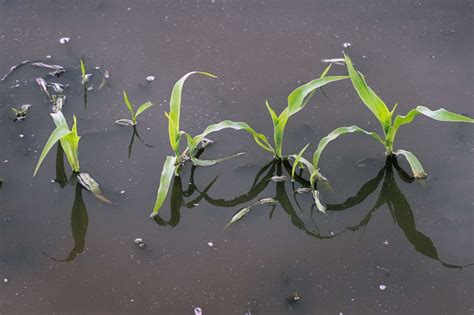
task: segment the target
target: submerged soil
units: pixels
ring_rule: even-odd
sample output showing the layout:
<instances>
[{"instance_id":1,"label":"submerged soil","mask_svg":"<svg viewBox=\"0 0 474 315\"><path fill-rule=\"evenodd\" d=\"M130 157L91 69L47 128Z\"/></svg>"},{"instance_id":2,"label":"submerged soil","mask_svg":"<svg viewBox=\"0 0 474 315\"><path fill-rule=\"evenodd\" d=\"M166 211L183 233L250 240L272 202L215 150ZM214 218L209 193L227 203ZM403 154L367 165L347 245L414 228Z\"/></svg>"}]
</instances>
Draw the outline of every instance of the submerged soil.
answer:
<instances>
[{"instance_id":1,"label":"submerged soil","mask_svg":"<svg viewBox=\"0 0 474 315\"><path fill-rule=\"evenodd\" d=\"M473 263L473 126L462 124L444 124L420 117L399 131L396 147L412 151L419 157L430 176L425 181L408 181L401 169L410 170L404 161L386 163L382 147L369 138L353 134L335 142L324 154L320 169L331 181L331 189L322 189L322 198L329 208L325 215L313 208L310 195L293 193L303 182L272 182L269 177L286 173L287 165L276 163L244 133L227 131L212 137L215 142L202 156L210 158L246 151L244 155L209 168L187 168L173 182L169 197L156 220L149 219L164 159L170 153L165 112L173 83L188 71L203 70L219 75L218 80L195 76L187 81L183 97L182 128L196 135L209 124L225 119L244 121L270 136L273 127L264 104L266 98L278 111L285 106L287 96L296 86L319 76L325 66L320 59L340 57L344 42L354 62L389 106L396 103L402 115L415 105L446 108L472 116L472 5L461 1L364 1L360 2L284 1L190 1L189 2L99 1L64 3L37 1L0 1L0 72L6 73L11 66L28 59L63 65L68 71L58 79L47 76L47 80L69 84L64 113L69 122L75 113L79 123L81 168L97 180L114 205L104 204L73 181L66 161L54 147L36 177L31 177L40 153L54 126L49 114L50 107L34 80L47 71L24 66L0 83L0 176L5 179L0 190L0 314L193 314L194 307L201 307L204 314L462 314L473 313L474 267L462 267ZM359 100L348 81L327 86L287 126L283 151L294 154L310 141L312 152L320 138L338 126L354 124L378 131L378 124ZM129 117L120 93L124 88L135 105L150 100L156 105L140 117L136 130L145 144L135 136L133 129L114 125L114 120ZM255 206L244 219L224 229L236 211L266 197L276 198L278 204ZM80 80L79 58L95 76L86 100ZM15 122L10 107L32 104L25 121ZM98 92L104 70L110 71L110 78ZM344 73L344 67L334 66L333 73ZM61 45L61 37L71 37L69 44ZM157 79L149 84L145 78L151 74ZM146 247L133 243L141 237Z\"/></svg>"}]
</instances>

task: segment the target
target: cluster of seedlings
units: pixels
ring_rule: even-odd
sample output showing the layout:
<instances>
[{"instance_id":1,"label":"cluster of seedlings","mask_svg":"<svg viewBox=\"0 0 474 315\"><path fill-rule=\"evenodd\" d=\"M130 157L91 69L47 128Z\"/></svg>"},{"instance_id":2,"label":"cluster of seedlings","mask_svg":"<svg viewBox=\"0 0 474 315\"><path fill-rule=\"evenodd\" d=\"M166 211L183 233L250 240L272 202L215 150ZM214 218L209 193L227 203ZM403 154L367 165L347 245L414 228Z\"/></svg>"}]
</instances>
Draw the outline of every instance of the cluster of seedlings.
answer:
<instances>
[{"instance_id":1,"label":"cluster of seedlings","mask_svg":"<svg viewBox=\"0 0 474 315\"><path fill-rule=\"evenodd\" d=\"M192 75L199 75L211 78L217 78L213 74L197 71L188 73L178 80L173 87L169 103L169 112L164 113L168 121L168 132L170 144L173 154L166 157L162 170L157 196L151 216L156 217L165 200L174 178L179 178L180 171L188 160L194 166L210 166L241 154L241 152L225 158L207 160L201 159L200 155L207 146L213 142L207 138L212 133L226 129L241 130L250 134L258 146L267 151L273 156L274 160L284 166L292 180L306 183L303 187L298 188L298 193L311 193L318 210L324 212L327 207L319 200L318 181L323 183L328 180L321 174L319 167L322 153L329 143L342 135L355 132L368 135L384 146L386 156L394 160L398 156L405 157L411 168L414 178L420 179L427 176L420 162L412 152L400 149L394 150L396 134L401 126L410 123L420 114L439 121L474 123L474 119L442 109L434 110L419 105L404 115L396 115L397 103L390 110L384 102L368 85L363 74L355 69L349 56L344 53L344 58L333 59L347 67L347 75L341 76L328 75L331 65L324 70L320 77L298 87L288 97L287 105L281 113L277 114L266 100L266 105L273 124L273 143L263 134L258 132L247 123L226 120L210 125L197 135L192 135L180 128L180 117L182 93L185 81ZM285 128L290 118L304 108L317 90L328 84L347 79L350 80L361 101L375 116L381 126L381 132L369 131L355 125L337 128L321 139L310 161L304 157L309 144L296 154L283 154L283 140ZM52 104L52 117L56 127L48 140L40 156L34 174L36 174L41 164L49 151L58 141L65 154L72 170L77 176L78 182L102 201L110 202L101 192L96 181L88 173L81 173L78 154L79 142L80 138L77 132L77 122L74 115L72 128L69 127L62 112L66 97L63 93L65 87L58 83L48 83L42 78L37 78L36 82ZM135 129L132 140L136 133L135 127L139 115L154 105L150 102L145 102L135 110L125 91L123 91L124 102L131 114L130 119L119 119L115 123L120 125L131 126ZM65 71L64 67L37 62L26 61L10 69L2 80L6 79L9 74L19 67L29 64L33 66L52 70L49 75L58 76ZM277 197L263 199L241 210L233 216L229 225L239 220L254 206L264 204L275 204L279 201ZM80 64L85 107L87 103L87 92L93 88L90 83L91 74L87 73L82 59ZM13 109L17 120L24 120L30 105L25 105L18 109ZM278 182L291 179L280 172L268 179ZM102 88L110 76L106 70L98 89ZM302 179L302 172L305 168L309 173L308 179ZM187 144L182 145L184 137ZM300 172L295 174L299 166Z\"/></svg>"}]
</instances>

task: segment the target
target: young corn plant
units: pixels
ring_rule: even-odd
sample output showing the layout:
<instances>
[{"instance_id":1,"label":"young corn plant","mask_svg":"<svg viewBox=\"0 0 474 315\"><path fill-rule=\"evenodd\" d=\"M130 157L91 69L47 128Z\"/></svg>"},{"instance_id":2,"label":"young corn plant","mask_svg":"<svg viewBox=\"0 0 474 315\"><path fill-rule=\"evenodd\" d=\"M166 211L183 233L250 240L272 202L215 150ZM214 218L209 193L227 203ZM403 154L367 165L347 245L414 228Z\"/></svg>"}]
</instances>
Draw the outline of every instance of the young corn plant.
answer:
<instances>
[{"instance_id":1,"label":"young corn plant","mask_svg":"<svg viewBox=\"0 0 474 315\"><path fill-rule=\"evenodd\" d=\"M337 128L328 135L320 140L317 148L313 155L312 163L302 157L304 150L299 154L294 156L295 160L305 165L308 169L311 175L311 182L314 183L315 179L325 179L320 173L318 168L321 155L323 151L330 142L345 134L358 132L370 136L383 145L387 156L404 156L407 160L411 168L414 177L418 179L424 178L427 176L419 160L412 152L402 149L394 150L394 144L397 132L401 126L412 122L416 116L421 114L438 121L474 123L474 119L455 113L449 111L443 108L434 111L424 106L418 106L410 111L405 115L398 115L394 116L397 104L390 111L382 100L368 85L362 73L358 72L354 67L348 55L344 54L344 59L352 83L361 100L366 106L375 116L379 122L382 128L382 134L371 131L367 131L355 125Z\"/></svg>"},{"instance_id":2,"label":"young corn plant","mask_svg":"<svg viewBox=\"0 0 474 315\"><path fill-rule=\"evenodd\" d=\"M80 169L78 154L78 147L79 141L81 137L77 135L77 121L75 116L73 116L73 124L72 129L69 129L67 122L61 111L56 112L58 113L50 113L56 126L56 127L50 136L41 154L34 172L34 177L46 156L53 146L59 141L62 148L66 156L70 166L73 172L79 173Z\"/></svg>"},{"instance_id":3,"label":"young corn plant","mask_svg":"<svg viewBox=\"0 0 474 315\"><path fill-rule=\"evenodd\" d=\"M155 205L153 209L152 216L156 215L163 204L166 198L173 176L179 174L180 169L185 162L189 160L196 166L209 166L225 160L231 157L220 158L222 159L206 160L200 159L197 155L200 149L206 146L211 141L206 138L209 134L226 129L242 130L251 134L258 145L269 152L274 152L266 137L252 129L246 122L236 122L229 120L225 120L215 124L210 125L200 134L193 137L180 129L180 119L182 92L184 83L189 76L197 74L213 78L217 78L215 75L205 72L194 71L186 74L174 84L170 99L170 112L165 114L168 119L168 129L170 144L175 156L167 156L163 166ZM181 152L180 144L183 134L187 141L187 145L184 151ZM236 156L241 154L237 154L230 157Z\"/></svg>"},{"instance_id":4,"label":"young corn plant","mask_svg":"<svg viewBox=\"0 0 474 315\"><path fill-rule=\"evenodd\" d=\"M313 188L313 196L316 204L319 210L324 212L326 209L319 199L319 193L315 186L316 179L324 181L327 179L319 172L319 163L322 152L330 142L345 134L358 132L368 135L372 137L384 146L386 156L404 156L408 162L415 178L422 179L427 176L420 162L412 152L400 149L394 151L394 141L398 130L402 125L411 123L415 117L421 114L438 121L453 122L462 122L473 123L474 119L448 111L443 108L433 111L426 107L422 106L418 106L408 112L405 116L399 115L394 116L397 105L396 103L391 112L382 100L367 84L365 78L362 73L358 72L354 67L349 56L344 53L344 59L352 83L361 100L366 106L375 116L379 122L382 128L382 135L376 132L371 131L367 131L355 125L336 128L328 135L321 139L316 150L313 155L312 162L306 160L303 156L307 146L298 154L290 156L295 159L292 172L294 174L297 165L306 166L310 174L310 181Z\"/></svg>"},{"instance_id":5,"label":"young corn plant","mask_svg":"<svg viewBox=\"0 0 474 315\"><path fill-rule=\"evenodd\" d=\"M329 83L349 78L346 76L326 76L331 66L330 64L323 72L319 78L311 81L297 88L288 96L287 106L278 116L270 105L268 101L266 101L266 106L270 114L273 123L274 133L273 131L274 146L268 151L272 152L277 159L282 159L286 157L283 154L283 137L285 128L288 122L289 118L304 108L318 88L322 87Z\"/></svg>"},{"instance_id":6,"label":"young corn plant","mask_svg":"<svg viewBox=\"0 0 474 315\"><path fill-rule=\"evenodd\" d=\"M127 107L131 114L131 120L129 119L120 119L115 122L116 123L121 125L134 126L137 124L137 117L145 111L153 106L152 102L148 101L139 106L136 112L134 110L133 106L129 100L129 99L125 91L123 91L123 95L124 101Z\"/></svg>"}]
</instances>

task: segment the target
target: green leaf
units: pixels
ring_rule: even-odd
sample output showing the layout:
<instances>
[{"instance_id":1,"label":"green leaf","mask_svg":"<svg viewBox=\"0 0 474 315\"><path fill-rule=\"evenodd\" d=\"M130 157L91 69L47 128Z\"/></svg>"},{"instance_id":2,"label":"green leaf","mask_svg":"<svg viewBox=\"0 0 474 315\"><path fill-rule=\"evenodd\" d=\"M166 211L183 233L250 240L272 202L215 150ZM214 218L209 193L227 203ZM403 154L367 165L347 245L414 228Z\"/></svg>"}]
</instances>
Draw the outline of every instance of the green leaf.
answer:
<instances>
[{"instance_id":1,"label":"green leaf","mask_svg":"<svg viewBox=\"0 0 474 315\"><path fill-rule=\"evenodd\" d=\"M396 155L403 155L407 160L410 165L412 171L415 178L419 179L423 179L427 177L427 175L424 170L420 162L415 155L411 152L404 150L400 149L393 153Z\"/></svg>"},{"instance_id":2,"label":"green leaf","mask_svg":"<svg viewBox=\"0 0 474 315\"><path fill-rule=\"evenodd\" d=\"M309 144L309 143L296 155L292 156L295 160L293 165L292 168L292 178L294 178L295 171L298 164L299 164L302 157L306 149L308 148Z\"/></svg>"},{"instance_id":3,"label":"green leaf","mask_svg":"<svg viewBox=\"0 0 474 315\"><path fill-rule=\"evenodd\" d=\"M194 74L199 74L214 78L217 76L206 72L193 71L188 73L175 83L172 92L170 99L170 106L169 121L173 122L168 125L170 144L172 148L176 155L179 155L180 123L180 112L182 95L182 91L184 83L188 77Z\"/></svg>"},{"instance_id":4,"label":"green leaf","mask_svg":"<svg viewBox=\"0 0 474 315\"><path fill-rule=\"evenodd\" d=\"M345 61L351 81L360 98L363 102L376 117L381 124L386 133L391 124L391 114L386 105L380 98L367 84L363 75L354 68L351 60L348 55L344 53Z\"/></svg>"},{"instance_id":5,"label":"green leaf","mask_svg":"<svg viewBox=\"0 0 474 315\"><path fill-rule=\"evenodd\" d=\"M236 122L229 120L224 120L224 121L214 124L208 126L204 131L204 132L192 138L192 141L188 142L188 148L191 156L194 157L194 152L199 144L205 137L211 133L219 131L226 129L243 130L251 134L258 145L264 149L268 151L273 153L273 149L264 135L257 132L246 123L244 122Z\"/></svg>"},{"instance_id":6,"label":"green leaf","mask_svg":"<svg viewBox=\"0 0 474 315\"><path fill-rule=\"evenodd\" d=\"M271 116L272 121L274 128L278 123L278 117L275 112L271 107L267 99L266 102L266 106Z\"/></svg>"},{"instance_id":7,"label":"green leaf","mask_svg":"<svg viewBox=\"0 0 474 315\"><path fill-rule=\"evenodd\" d=\"M64 151L72 169L75 172L79 172L80 168L78 154L78 145L80 138L77 133L77 121L75 116L72 116L74 120L72 130L66 135L61 139L60 138L61 145Z\"/></svg>"},{"instance_id":8,"label":"green leaf","mask_svg":"<svg viewBox=\"0 0 474 315\"><path fill-rule=\"evenodd\" d=\"M282 111L282 112L278 118L278 122L276 126L274 128L274 141L276 154L277 158L281 158L283 153L282 154L283 139L284 131L287 123L290 116L288 107Z\"/></svg>"},{"instance_id":9,"label":"green leaf","mask_svg":"<svg viewBox=\"0 0 474 315\"><path fill-rule=\"evenodd\" d=\"M52 133L49 138L41 154L34 172L34 176L35 176L38 170L44 159L48 153L54 145L57 142L63 137L70 132L68 128L64 126L58 126Z\"/></svg>"},{"instance_id":10,"label":"green leaf","mask_svg":"<svg viewBox=\"0 0 474 315\"><path fill-rule=\"evenodd\" d=\"M83 79L86 77L86 73L85 66L82 59L80 59L80 64L81 72Z\"/></svg>"},{"instance_id":11,"label":"green leaf","mask_svg":"<svg viewBox=\"0 0 474 315\"><path fill-rule=\"evenodd\" d=\"M126 105L132 116L132 120L135 122L134 116L135 118L135 116L132 104L131 104L127 95L124 89L123 91L123 95L124 101Z\"/></svg>"},{"instance_id":12,"label":"green leaf","mask_svg":"<svg viewBox=\"0 0 474 315\"><path fill-rule=\"evenodd\" d=\"M174 156L167 156L167 157L163 166L162 172L161 174L159 187L155 204L152 215L156 215L162 206L166 198L175 170L176 166L175 166L177 158Z\"/></svg>"},{"instance_id":13,"label":"green leaf","mask_svg":"<svg viewBox=\"0 0 474 315\"><path fill-rule=\"evenodd\" d=\"M341 127L337 128L325 137L321 139L316 150L313 155L313 167L317 170L321 154L328 144L332 141L336 139L340 136L349 133L360 132L371 136L381 143L385 144L384 140L375 132L369 132L355 125L347 127Z\"/></svg>"},{"instance_id":14,"label":"green leaf","mask_svg":"<svg viewBox=\"0 0 474 315\"><path fill-rule=\"evenodd\" d=\"M149 102L146 102L139 107L135 115L135 117L137 117L142 113L154 105L154 104L148 101Z\"/></svg>"},{"instance_id":15,"label":"green leaf","mask_svg":"<svg viewBox=\"0 0 474 315\"><path fill-rule=\"evenodd\" d=\"M328 76L326 77L321 77L317 79L311 81L295 89L288 97L288 102L289 116L292 116L303 108L305 104L304 101L308 95L309 95L315 90L329 83L342 80L348 78L348 76Z\"/></svg>"},{"instance_id":16,"label":"green leaf","mask_svg":"<svg viewBox=\"0 0 474 315\"><path fill-rule=\"evenodd\" d=\"M326 208L322 203L320 200L320 194L318 190L313 190L312 192L313 198L317 207L319 211L324 213L326 212Z\"/></svg>"}]
</instances>

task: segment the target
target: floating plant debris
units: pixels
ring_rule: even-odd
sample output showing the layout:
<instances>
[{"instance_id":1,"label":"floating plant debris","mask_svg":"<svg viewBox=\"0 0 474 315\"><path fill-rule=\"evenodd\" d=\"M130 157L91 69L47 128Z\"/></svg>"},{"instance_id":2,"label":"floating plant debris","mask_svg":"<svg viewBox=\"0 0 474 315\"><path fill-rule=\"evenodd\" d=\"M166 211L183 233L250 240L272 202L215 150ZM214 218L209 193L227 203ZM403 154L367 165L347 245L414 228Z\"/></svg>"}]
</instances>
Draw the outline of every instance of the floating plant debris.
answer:
<instances>
[{"instance_id":1,"label":"floating plant debris","mask_svg":"<svg viewBox=\"0 0 474 315\"><path fill-rule=\"evenodd\" d=\"M345 48L347 48L351 47L351 43L350 42L346 42L341 45Z\"/></svg>"},{"instance_id":2,"label":"floating plant debris","mask_svg":"<svg viewBox=\"0 0 474 315\"><path fill-rule=\"evenodd\" d=\"M116 120L114 123L118 125L125 126L133 126L135 125L132 120L128 119L118 119L120 120Z\"/></svg>"},{"instance_id":3,"label":"floating plant debris","mask_svg":"<svg viewBox=\"0 0 474 315\"><path fill-rule=\"evenodd\" d=\"M53 82L48 82L47 85L47 87L51 87L55 93L62 94L64 91L64 87L66 87L62 84Z\"/></svg>"},{"instance_id":4,"label":"floating plant debris","mask_svg":"<svg viewBox=\"0 0 474 315\"><path fill-rule=\"evenodd\" d=\"M105 197L99 187L99 184L87 173L82 172L77 175L77 179L80 184L87 190L92 192L95 197L102 201L110 204L112 203L109 199Z\"/></svg>"},{"instance_id":5,"label":"floating plant debris","mask_svg":"<svg viewBox=\"0 0 474 315\"><path fill-rule=\"evenodd\" d=\"M251 206L249 206L241 209L234 214L230 221L225 227L226 228L227 228L232 224L239 220L243 217L248 213L250 212L251 208Z\"/></svg>"},{"instance_id":6,"label":"floating plant debris","mask_svg":"<svg viewBox=\"0 0 474 315\"><path fill-rule=\"evenodd\" d=\"M32 62L31 65L36 67L48 69L57 71L58 70L65 70L65 68L59 65L45 64L47 63L39 62Z\"/></svg>"},{"instance_id":7,"label":"floating plant debris","mask_svg":"<svg viewBox=\"0 0 474 315\"><path fill-rule=\"evenodd\" d=\"M345 65L345 59L343 58L332 58L330 59L324 59L320 60L324 63L327 63L339 65Z\"/></svg>"},{"instance_id":8,"label":"floating plant debris","mask_svg":"<svg viewBox=\"0 0 474 315\"><path fill-rule=\"evenodd\" d=\"M306 187L300 187L296 189L295 192L295 193L302 194L311 192L311 189Z\"/></svg>"},{"instance_id":9,"label":"floating plant debris","mask_svg":"<svg viewBox=\"0 0 474 315\"><path fill-rule=\"evenodd\" d=\"M278 182L284 182L289 180L289 177L282 175L284 176L274 176L270 178L271 181Z\"/></svg>"},{"instance_id":10,"label":"floating plant debris","mask_svg":"<svg viewBox=\"0 0 474 315\"><path fill-rule=\"evenodd\" d=\"M98 90L101 90L106 83L107 81L110 77L110 72L107 70L105 70L104 73L101 84L99 85Z\"/></svg>"},{"instance_id":11,"label":"floating plant debris","mask_svg":"<svg viewBox=\"0 0 474 315\"><path fill-rule=\"evenodd\" d=\"M295 293L288 297L287 300L288 303L292 304L296 303L301 300L301 298L295 291Z\"/></svg>"},{"instance_id":12,"label":"floating plant debris","mask_svg":"<svg viewBox=\"0 0 474 315\"><path fill-rule=\"evenodd\" d=\"M50 98L50 95L48 90L46 81L42 78L38 78L34 80L36 81L36 82L39 86L42 92L49 98Z\"/></svg>"},{"instance_id":13,"label":"floating plant debris","mask_svg":"<svg viewBox=\"0 0 474 315\"><path fill-rule=\"evenodd\" d=\"M34 62L29 60L25 60L20 63L16 65L11 67L9 71L5 74L1 80L1 81L5 81L7 77L17 69L22 66L25 65L30 64L28 63Z\"/></svg>"},{"instance_id":14,"label":"floating plant debris","mask_svg":"<svg viewBox=\"0 0 474 315\"><path fill-rule=\"evenodd\" d=\"M203 315L203 312L201 308L199 307L195 307L194 310L194 315Z\"/></svg>"},{"instance_id":15,"label":"floating plant debris","mask_svg":"<svg viewBox=\"0 0 474 315\"><path fill-rule=\"evenodd\" d=\"M14 120L15 121L21 121L27 118L26 117L26 116L28 109L33 105L29 104L25 104L21 106L20 109L12 108L11 108L14 113L15 113L16 117Z\"/></svg>"},{"instance_id":16,"label":"floating plant debris","mask_svg":"<svg viewBox=\"0 0 474 315\"><path fill-rule=\"evenodd\" d=\"M52 95L52 104L53 102L52 111L55 113L62 111L64 105L66 100L66 96L64 95Z\"/></svg>"},{"instance_id":17,"label":"floating plant debris","mask_svg":"<svg viewBox=\"0 0 474 315\"><path fill-rule=\"evenodd\" d=\"M146 79L147 82L153 82L155 80L155 76L147 76Z\"/></svg>"}]
</instances>

